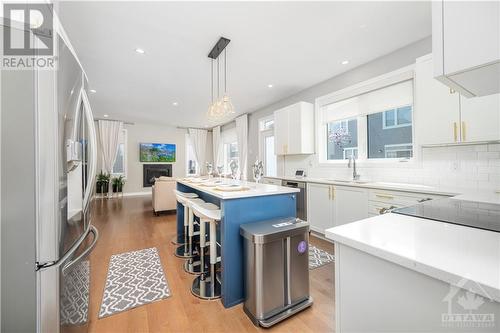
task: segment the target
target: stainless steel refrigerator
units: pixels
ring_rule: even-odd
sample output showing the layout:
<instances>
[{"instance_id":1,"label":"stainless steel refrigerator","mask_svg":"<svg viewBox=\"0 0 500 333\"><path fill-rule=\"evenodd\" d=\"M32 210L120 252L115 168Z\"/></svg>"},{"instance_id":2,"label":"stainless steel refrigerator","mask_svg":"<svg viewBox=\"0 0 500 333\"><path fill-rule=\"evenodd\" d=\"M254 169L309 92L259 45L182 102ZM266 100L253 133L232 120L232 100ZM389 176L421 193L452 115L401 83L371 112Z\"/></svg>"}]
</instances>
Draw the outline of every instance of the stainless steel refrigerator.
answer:
<instances>
[{"instance_id":1,"label":"stainless steel refrigerator","mask_svg":"<svg viewBox=\"0 0 500 333\"><path fill-rule=\"evenodd\" d=\"M95 182L97 149L94 122L87 93L87 78L79 62L62 32L54 31L54 53L57 57L57 70L6 70L1 73L1 241L1 332L33 332L86 331L88 327L90 276L89 255L98 240L97 230L92 224L92 209ZM22 29L11 33L23 33Z\"/></svg>"}]
</instances>

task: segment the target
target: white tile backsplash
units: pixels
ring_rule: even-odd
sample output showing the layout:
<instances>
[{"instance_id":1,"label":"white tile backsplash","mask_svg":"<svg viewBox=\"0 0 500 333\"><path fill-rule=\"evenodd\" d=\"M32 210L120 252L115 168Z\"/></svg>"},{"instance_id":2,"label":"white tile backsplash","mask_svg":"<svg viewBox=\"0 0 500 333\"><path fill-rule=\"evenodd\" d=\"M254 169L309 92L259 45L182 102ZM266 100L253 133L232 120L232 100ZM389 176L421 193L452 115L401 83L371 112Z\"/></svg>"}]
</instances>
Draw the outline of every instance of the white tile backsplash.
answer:
<instances>
[{"instance_id":1,"label":"white tile backsplash","mask_svg":"<svg viewBox=\"0 0 500 333\"><path fill-rule=\"evenodd\" d=\"M358 165L358 171L362 180L419 184L430 186L460 188L475 190L500 190L500 144L484 144L482 145L472 145L424 148L421 155L421 162L402 164L395 166L368 166ZM288 156L284 159L280 159L281 169L287 177L293 175L296 169L305 169L308 176L316 178L341 179L349 179L352 175L352 169L347 169L347 161L339 165L331 166L318 165L316 155L306 156Z\"/></svg>"}]
</instances>

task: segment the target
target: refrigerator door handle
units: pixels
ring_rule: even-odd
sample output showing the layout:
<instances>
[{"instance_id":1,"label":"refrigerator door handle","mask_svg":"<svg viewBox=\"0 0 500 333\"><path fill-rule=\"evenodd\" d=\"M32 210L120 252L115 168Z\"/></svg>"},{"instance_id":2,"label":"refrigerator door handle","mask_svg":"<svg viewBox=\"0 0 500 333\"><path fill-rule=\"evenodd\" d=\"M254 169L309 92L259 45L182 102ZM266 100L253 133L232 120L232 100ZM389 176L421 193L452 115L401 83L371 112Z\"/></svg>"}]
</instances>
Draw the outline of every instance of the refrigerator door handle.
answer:
<instances>
[{"instance_id":1,"label":"refrigerator door handle","mask_svg":"<svg viewBox=\"0 0 500 333\"><path fill-rule=\"evenodd\" d=\"M98 240L99 236L98 229L91 225L89 232L93 234L93 240L89 247L84 250L78 257L74 259L69 262L62 268L63 272L67 269L71 267L79 262L91 252L94 248Z\"/></svg>"},{"instance_id":2,"label":"refrigerator door handle","mask_svg":"<svg viewBox=\"0 0 500 333\"><path fill-rule=\"evenodd\" d=\"M75 252L83 242L89 233L92 226L90 224L87 229L78 240L71 247L62 257L55 261L51 261L42 263L36 262L36 265L35 270L38 271L44 270L49 268L58 267L60 266L70 258Z\"/></svg>"},{"instance_id":3,"label":"refrigerator door handle","mask_svg":"<svg viewBox=\"0 0 500 333\"><path fill-rule=\"evenodd\" d=\"M83 203L83 208L86 212L94 191L95 181L97 165L97 146L96 131L94 121L90 104L88 97L83 87L82 88L80 93L86 120L88 124L88 128L90 133L89 142L89 154L91 159L91 163L89 165L89 175L87 185L85 191Z\"/></svg>"}]
</instances>

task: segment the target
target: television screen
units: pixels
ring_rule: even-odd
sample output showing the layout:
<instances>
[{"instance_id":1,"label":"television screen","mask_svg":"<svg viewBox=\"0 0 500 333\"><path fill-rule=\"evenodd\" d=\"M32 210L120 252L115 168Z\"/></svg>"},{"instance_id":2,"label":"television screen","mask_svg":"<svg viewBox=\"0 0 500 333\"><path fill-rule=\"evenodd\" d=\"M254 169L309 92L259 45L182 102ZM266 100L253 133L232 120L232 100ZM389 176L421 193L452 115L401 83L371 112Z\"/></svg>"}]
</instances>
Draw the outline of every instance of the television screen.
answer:
<instances>
[{"instance_id":1,"label":"television screen","mask_svg":"<svg viewBox=\"0 0 500 333\"><path fill-rule=\"evenodd\" d=\"M140 143L140 162L175 162L176 158L176 144L169 144L147 143Z\"/></svg>"}]
</instances>

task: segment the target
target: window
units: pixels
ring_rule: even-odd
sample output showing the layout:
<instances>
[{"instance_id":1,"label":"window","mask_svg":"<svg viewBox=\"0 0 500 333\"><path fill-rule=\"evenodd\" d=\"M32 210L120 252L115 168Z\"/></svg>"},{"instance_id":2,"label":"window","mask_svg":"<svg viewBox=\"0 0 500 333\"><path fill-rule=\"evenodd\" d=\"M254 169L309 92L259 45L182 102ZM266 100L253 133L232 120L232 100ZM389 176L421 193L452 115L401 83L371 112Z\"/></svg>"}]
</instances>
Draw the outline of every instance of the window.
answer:
<instances>
[{"instance_id":1,"label":"window","mask_svg":"<svg viewBox=\"0 0 500 333\"><path fill-rule=\"evenodd\" d=\"M237 142L232 142L230 143L225 143L223 146L223 153L224 169L224 173L226 174L230 174L231 172L230 164L233 160L237 162L238 162L238 149Z\"/></svg>"},{"instance_id":2,"label":"window","mask_svg":"<svg viewBox=\"0 0 500 333\"><path fill-rule=\"evenodd\" d=\"M327 124L327 160L340 160L347 159L352 156L357 157L358 148L357 147L358 143L357 130L357 119L342 120L331 122Z\"/></svg>"},{"instance_id":3,"label":"window","mask_svg":"<svg viewBox=\"0 0 500 333\"><path fill-rule=\"evenodd\" d=\"M412 106L410 105L394 109L388 110L383 112L383 129L389 129L393 128L411 126L412 124Z\"/></svg>"},{"instance_id":4,"label":"window","mask_svg":"<svg viewBox=\"0 0 500 333\"><path fill-rule=\"evenodd\" d=\"M264 176L277 176L277 158L275 153L274 120L274 116L270 116L262 119L259 121L260 125L259 126L260 130L259 135L259 159L263 161L264 167Z\"/></svg>"},{"instance_id":5,"label":"window","mask_svg":"<svg viewBox=\"0 0 500 333\"><path fill-rule=\"evenodd\" d=\"M368 115L367 120L368 154L368 158L409 158L413 157L412 140L412 106L406 106L389 110Z\"/></svg>"},{"instance_id":6,"label":"window","mask_svg":"<svg viewBox=\"0 0 500 333\"><path fill-rule=\"evenodd\" d=\"M120 176L126 177L127 145L127 130L123 128L119 136L119 143L116 158L112 169L111 176Z\"/></svg>"},{"instance_id":7,"label":"window","mask_svg":"<svg viewBox=\"0 0 500 333\"><path fill-rule=\"evenodd\" d=\"M198 171L198 167L197 162L195 156L194 150L189 137L189 134L186 134L185 141L186 139L186 157L187 155L186 162L186 174L189 175L196 175Z\"/></svg>"},{"instance_id":8,"label":"window","mask_svg":"<svg viewBox=\"0 0 500 333\"><path fill-rule=\"evenodd\" d=\"M318 124L317 135L320 162L329 162L342 161L353 157L367 161L377 159L407 159L413 157L413 70L408 67L317 99L317 114Z\"/></svg>"}]
</instances>

